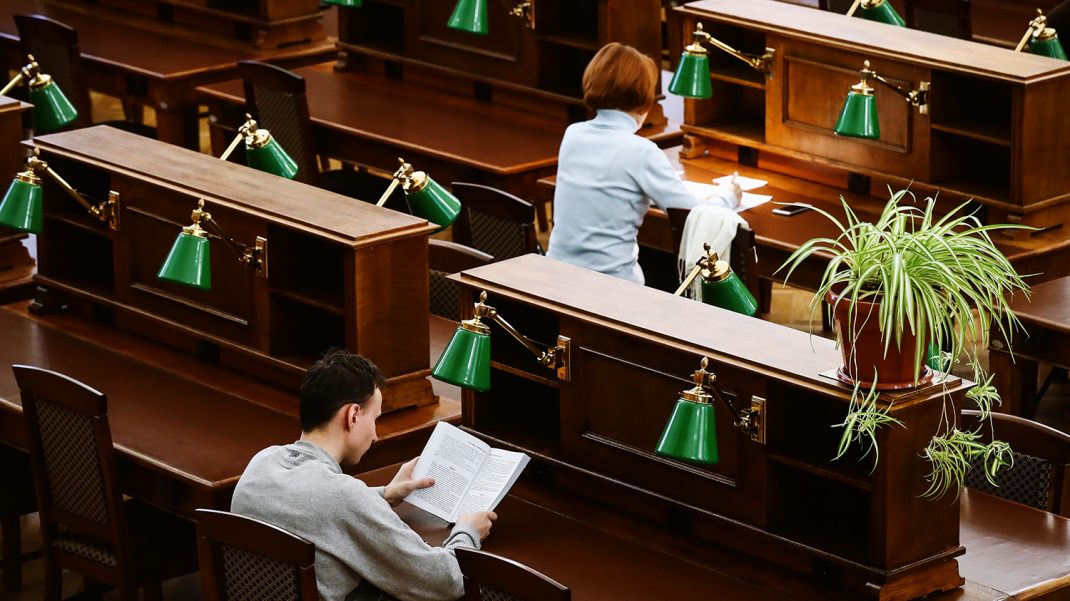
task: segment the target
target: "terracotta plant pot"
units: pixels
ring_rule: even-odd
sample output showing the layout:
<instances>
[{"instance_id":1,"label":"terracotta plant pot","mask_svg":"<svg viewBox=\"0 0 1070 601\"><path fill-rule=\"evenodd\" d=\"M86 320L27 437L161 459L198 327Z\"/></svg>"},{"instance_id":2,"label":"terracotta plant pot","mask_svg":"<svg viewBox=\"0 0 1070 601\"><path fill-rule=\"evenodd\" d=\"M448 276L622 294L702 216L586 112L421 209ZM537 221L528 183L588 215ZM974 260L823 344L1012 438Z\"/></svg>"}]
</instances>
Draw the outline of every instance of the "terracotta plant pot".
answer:
<instances>
[{"instance_id":1,"label":"terracotta plant pot","mask_svg":"<svg viewBox=\"0 0 1070 601\"><path fill-rule=\"evenodd\" d=\"M904 331L899 346L893 340L889 345L886 353L879 322L880 304L875 302L861 301L853 304L848 297L837 303L843 287L839 286L830 291L825 299L834 309L834 321L844 363L837 373L838 379L852 385L861 380L862 387L871 388L875 372L877 384L876 388L880 390L892 390L910 388L927 383L932 379L934 372L926 366L922 367L918 381L914 381L915 367L926 358L916 354L916 336L908 330ZM858 305L852 323L852 305ZM853 327L855 333L853 337L849 335L849 327Z\"/></svg>"}]
</instances>

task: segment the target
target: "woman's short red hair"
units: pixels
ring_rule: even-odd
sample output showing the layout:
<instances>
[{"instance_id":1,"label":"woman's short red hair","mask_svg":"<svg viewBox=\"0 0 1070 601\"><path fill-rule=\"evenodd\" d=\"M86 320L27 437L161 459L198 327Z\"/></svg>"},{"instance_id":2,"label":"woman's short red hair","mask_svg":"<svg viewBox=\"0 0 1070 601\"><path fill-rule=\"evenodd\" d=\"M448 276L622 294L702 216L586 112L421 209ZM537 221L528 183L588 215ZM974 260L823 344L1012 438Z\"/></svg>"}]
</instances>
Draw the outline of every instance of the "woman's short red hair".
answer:
<instances>
[{"instance_id":1,"label":"woman's short red hair","mask_svg":"<svg viewBox=\"0 0 1070 601\"><path fill-rule=\"evenodd\" d=\"M658 75L658 70L654 60L630 46L614 42L606 45L597 52L585 70L582 82L585 102L592 110L613 109L632 113L649 110L653 106Z\"/></svg>"}]
</instances>

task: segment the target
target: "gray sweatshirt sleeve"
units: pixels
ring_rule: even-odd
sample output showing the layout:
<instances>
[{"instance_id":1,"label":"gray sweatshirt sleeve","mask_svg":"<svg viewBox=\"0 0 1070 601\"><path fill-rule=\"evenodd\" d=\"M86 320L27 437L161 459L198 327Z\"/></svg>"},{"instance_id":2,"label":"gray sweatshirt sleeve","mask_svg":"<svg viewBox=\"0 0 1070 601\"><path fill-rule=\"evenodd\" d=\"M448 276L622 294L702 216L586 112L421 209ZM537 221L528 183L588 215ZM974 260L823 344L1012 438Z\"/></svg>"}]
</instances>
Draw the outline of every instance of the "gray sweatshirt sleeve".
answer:
<instances>
[{"instance_id":1,"label":"gray sweatshirt sleeve","mask_svg":"<svg viewBox=\"0 0 1070 601\"><path fill-rule=\"evenodd\" d=\"M359 553L353 559L358 563L353 567L375 586L402 601L439 601L457 599L463 594L463 582L459 567L451 549L458 546L479 547L479 534L466 527L455 527L444 545L448 548L430 546L397 516L376 489L356 490L348 506L356 509L357 518L349 522L349 535Z\"/></svg>"}]
</instances>

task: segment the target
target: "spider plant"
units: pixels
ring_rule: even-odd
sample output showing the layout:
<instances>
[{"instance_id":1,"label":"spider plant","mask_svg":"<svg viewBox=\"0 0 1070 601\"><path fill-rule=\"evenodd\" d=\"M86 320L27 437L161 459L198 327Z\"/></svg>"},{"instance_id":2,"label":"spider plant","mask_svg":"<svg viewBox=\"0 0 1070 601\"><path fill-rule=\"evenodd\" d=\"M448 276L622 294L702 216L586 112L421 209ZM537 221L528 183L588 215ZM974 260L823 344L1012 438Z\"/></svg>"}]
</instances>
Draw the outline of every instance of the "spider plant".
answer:
<instances>
[{"instance_id":1,"label":"spider plant","mask_svg":"<svg viewBox=\"0 0 1070 601\"><path fill-rule=\"evenodd\" d=\"M962 204L943 216L935 214L935 199L929 198L919 207L908 190L893 193L875 222L863 222L843 199L844 221L815 206L841 233L835 238L816 238L804 244L791 255L780 269L787 269L786 281L803 262L817 254L831 257L811 306L811 324L826 297L847 305L847 322L840 327L840 344L845 345L845 364L856 360L856 337L864 321L877 320L884 357L890 352L913 351L913 382L918 383L927 350L934 347L942 350L936 361L948 372L952 363L966 361L973 367L977 386L967 394L986 414L1000 397L980 367L974 350L968 344L972 332L990 332L993 324L1006 341L1009 329L1020 325L1009 308L1007 295L1019 292L1028 295L1028 287L990 238L992 231L1027 227L1014 225L985 225ZM960 487L971 460L981 456L990 480L1004 463L1010 449L1000 441L982 445L979 431L963 432L957 428L958 415L946 415L924 454L933 465L929 494L940 494ZM874 429L895 421L878 409L875 376L871 391L862 393L857 381L847 419L837 426L844 427L838 458L851 441L874 443ZM878 304L878 310L859 311L860 300ZM913 337L912 349L902 349L905 333Z\"/></svg>"}]
</instances>

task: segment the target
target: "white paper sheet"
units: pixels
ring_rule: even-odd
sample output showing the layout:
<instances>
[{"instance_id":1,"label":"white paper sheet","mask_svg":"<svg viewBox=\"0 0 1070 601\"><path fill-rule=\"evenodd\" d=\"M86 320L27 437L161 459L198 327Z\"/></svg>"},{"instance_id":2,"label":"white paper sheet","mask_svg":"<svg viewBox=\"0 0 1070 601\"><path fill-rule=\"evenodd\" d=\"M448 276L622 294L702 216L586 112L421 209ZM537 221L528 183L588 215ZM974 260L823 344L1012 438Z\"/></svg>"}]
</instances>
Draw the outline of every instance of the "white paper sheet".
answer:
<instances>
[{"instance_id":1,"label":"white paper sheet","mask_svg":"<svg viewBox=\"0 0 1070 601\"><path fill-rule=\"evenodd\" d=\"M683 184L692 195L701 198L708 198L718 190L718 186L710 184L706 184L684 180ZM740 206L736 207L736 212L742 212L770 201L773 196L765 195L761 195L744 192L742 197Z\"/></svg>"},{"instance_id":2,"label":"white paper sheet","mask_svg":"<svg viewBox=\"0 0 1070 601\"><path fill-rule=\"evenodd\" d=\"M765 180L750 178L742 176L737 176L737 182L742 190L747 191L765 186L768 182ZM730 182L733 176L731 174L712 180L715 184L726 184Z\"/></svg>"}]
</instances>

